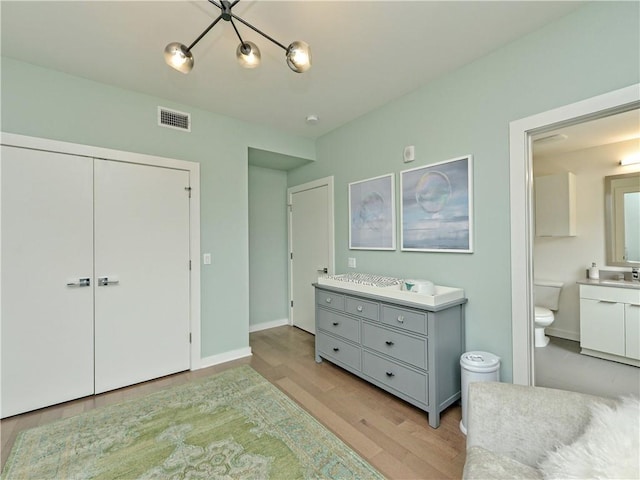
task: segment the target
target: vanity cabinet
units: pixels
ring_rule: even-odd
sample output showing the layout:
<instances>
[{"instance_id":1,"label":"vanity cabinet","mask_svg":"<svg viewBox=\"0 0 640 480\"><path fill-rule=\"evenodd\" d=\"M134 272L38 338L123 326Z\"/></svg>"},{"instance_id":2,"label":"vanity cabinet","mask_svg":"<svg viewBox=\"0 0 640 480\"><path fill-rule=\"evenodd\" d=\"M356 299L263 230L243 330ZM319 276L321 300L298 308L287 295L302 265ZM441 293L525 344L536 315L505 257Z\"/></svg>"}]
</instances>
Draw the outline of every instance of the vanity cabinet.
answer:
<instances>
[{"instance_id":1,"label":"vanity cabinet","mask_svg":"<svg viewBox=\"0 0 640 480\"><path fill-rule=\"evenodd\" d=\"M319 364L324 359L395 395L427 412L430 426L436 429L439 425L441 412L460 398L461 389L459 360L464 348L464 306L466 298L435 307L322 285L316 285L316 360Z\"/></svg>"},{"instance_id":2,"label":"vanity cabinet","mask_svg":"<svg viewBox=\"0 0 640 480\"><path fill-rule=\"evenodd\" d=\"M581 353L633 365L640 366L640 290L632 288L623 288L600 285L588 285L580 284L580 333Z\"/></svg>"}]
</instances>

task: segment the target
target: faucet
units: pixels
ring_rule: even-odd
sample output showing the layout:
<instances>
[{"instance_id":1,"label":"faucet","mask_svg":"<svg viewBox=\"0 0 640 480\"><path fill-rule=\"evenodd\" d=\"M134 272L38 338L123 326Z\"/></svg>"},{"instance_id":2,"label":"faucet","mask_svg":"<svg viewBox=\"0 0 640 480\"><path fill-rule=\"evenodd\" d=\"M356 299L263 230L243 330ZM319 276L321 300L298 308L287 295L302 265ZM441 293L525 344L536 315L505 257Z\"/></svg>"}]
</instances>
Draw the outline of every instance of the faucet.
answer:
<instances>
[{"instance_id":1,"label":"faucet","mask_svg":"<svg viewBox=\"0 0 640 480\"><path fill-rule=\"evenodd\" d=\"M639 267L632 267L632 270L631 275L632 281L636 281L636 282L640 281L640 278Z\"/></svg>"}]
</instances>

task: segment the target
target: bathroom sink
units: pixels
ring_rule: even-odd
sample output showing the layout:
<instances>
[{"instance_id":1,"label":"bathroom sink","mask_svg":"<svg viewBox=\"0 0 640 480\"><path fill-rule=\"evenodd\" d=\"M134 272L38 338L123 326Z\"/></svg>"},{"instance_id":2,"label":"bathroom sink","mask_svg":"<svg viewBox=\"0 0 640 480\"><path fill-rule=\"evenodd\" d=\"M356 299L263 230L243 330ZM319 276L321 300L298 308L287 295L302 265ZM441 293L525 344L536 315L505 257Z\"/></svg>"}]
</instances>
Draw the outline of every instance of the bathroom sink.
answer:
<instances>
[{"instance_id":1,"label":"bathroom sink","mask_svg":"<svg viewBox=\"0 0 640 480\"><path fill-rule=\"evenodd\" d=\"M636 281L624 280L608 279L604 279L599 282L601 285L612 286L616 286L626 288L631 288L640 289L640 282Z\"/></svg>"}]
</instances>

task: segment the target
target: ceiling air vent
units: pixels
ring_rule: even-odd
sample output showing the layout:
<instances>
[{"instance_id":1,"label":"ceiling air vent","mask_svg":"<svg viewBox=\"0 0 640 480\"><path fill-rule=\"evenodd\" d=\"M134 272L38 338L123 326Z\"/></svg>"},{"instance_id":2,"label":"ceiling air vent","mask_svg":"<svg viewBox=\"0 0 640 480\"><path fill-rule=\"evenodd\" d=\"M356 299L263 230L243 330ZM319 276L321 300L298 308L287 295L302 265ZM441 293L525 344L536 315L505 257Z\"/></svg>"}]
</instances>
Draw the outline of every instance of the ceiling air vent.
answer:
<instances>
[{"instance_id":1,"label":"ceiling air vent","mask_svg":"<svg viewBox=\"0 0 640 480\"><path fill-rule=\"evenodd\" d=\"M190 114L158 106L158 125L183 131L191 132L191 127Z\"/></svg>"}]
</instances>

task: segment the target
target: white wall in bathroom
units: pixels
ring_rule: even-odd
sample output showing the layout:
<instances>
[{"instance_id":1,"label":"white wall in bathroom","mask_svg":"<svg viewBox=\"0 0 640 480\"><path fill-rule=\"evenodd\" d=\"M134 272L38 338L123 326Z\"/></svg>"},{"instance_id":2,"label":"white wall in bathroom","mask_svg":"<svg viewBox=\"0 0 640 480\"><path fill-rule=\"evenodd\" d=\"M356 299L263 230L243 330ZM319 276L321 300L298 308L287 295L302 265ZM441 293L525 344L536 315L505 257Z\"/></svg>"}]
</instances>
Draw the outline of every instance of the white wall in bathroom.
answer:
<instances>
[{"instance_id":1,"label":"white wall in bathroom","mask_svg":"<svg viewBox=\"0 0 640 480\"><path fill-rule=\"evenodd\" d=\"M556 314L554 323L546 329L548 334L573 340L579 340L580 325L579 320L579 293L577 280L585 278L587 268L594 262L601 268L609 270L620 270L616 267L606 267L604 203L604 177L608 175L616 175L640 170L639 166L619 166L620 152L632 148L638 149L638 139L570 152L556 157L534 157L533 166L535 189L535 177L570 171L576 175L577 237L535 237L534 242L534 277L562 281L564 285L560 299L559 310Z\"/></svg>"}]
</instances>

